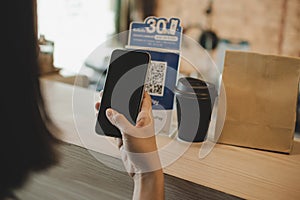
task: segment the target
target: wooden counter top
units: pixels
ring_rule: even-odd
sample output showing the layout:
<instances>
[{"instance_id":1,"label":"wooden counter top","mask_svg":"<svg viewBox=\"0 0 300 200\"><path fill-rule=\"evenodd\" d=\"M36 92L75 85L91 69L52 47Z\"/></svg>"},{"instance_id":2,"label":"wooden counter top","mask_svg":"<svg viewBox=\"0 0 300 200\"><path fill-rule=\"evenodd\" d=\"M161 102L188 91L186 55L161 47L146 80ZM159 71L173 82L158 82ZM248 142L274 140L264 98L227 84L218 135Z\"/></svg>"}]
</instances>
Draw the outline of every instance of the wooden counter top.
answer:
<instances>
[{"instance_id":1,"label":"wooden counter top","mask_svg":"<svg viewBox=\"0 0 300 200\"><path fill-rule=\"evenodd\" d=\"M295 139L292 153L288 155L263 151L218 144L217 144L210 154L201 161L198 157L199 149L202 144L194 144L188 147L186 144L165 136L157 136L158 146L164 151L160 152L162 161L166 164L164 170L165 174L169 175L226 193L247 199L300 199L300 141ZM48 105L51 116L62 132L57 137L68 143L91 150L90 153L97 152L118 158L119 154L118 150L113 144L115 140L97 135L94 130L96 115L94 104L97 100L98 96L96 92L86 89L72 86L61 83L42 80L43 91ZM183 155L178 158L179 152L183 152Z\"/></svg>"}]
</instances>

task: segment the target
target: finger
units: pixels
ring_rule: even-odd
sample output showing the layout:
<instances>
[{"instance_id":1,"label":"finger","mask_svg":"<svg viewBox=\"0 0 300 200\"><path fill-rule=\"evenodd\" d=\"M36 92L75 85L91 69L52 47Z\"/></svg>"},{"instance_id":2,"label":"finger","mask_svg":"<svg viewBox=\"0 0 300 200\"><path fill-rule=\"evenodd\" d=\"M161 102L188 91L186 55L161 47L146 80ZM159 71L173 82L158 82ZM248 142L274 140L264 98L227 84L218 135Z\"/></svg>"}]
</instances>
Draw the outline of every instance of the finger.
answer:
<instances>
[{"instance_id":1,"label":"finger","mask_svg":"<svg viewBox=\"0 0 300 200\"><path fill-rule=\"evenodd\" d=\"M102 89L99 93L100 98L102 98L103 94L103 90Z\"/></svg>"},{"instance_id":2,"label":"finger","mask_svg":"<svg viewBox=\"0 0 300 200\"><path fill-rule=\"evenodd\" d=\"M152 108L152 103L150 95L149 96L148 92L145 91L144 94L143 98L142 103L141 111L144 111L151 112Z\"/></svg>"},{"instance_id":3,"label":"finger","mask_svg":"<svg viewBox=\"0 0 300 200\"><path fill-rule=\"evenodd\" d=\"M100 102L96 102L95 107L96 110L99 110L100 108Z\"/></svg>"},{"instance_id":4,"label":"finger","mask_svg":"<svg viewBox=\"0 0 300 200\"><path fill-rule=\"evenodd\" d=\"M100 103L103 95L103 91L102 89L99 93L100 98L99 102L96 102L95 107L96 110L99 110L100 108Z\"/></svg>"},{"instance_id":5,"label":"finger","mask_svg":"<svg viewBox=\"0 0 300 200\"><path fill-rule=\"evenodd\" d=\"M106 115L110 122L120 130L122 134L126 133L130 133L133 129L133 125L127 120L125 116L110 108L106 110Z\"/></svg>"},{"instance_id":6,"label":"finger","mask_svg":"<svg viewBox=\"0 0 300 200\"><path fill-rule=\"evenodd\" d=\"M136 127L142 127L150 123L151 123L152 109L152 103L150 95L145 90L144 95L143 101L142 103L142 107L140 113L138 115L136 122Z\"/></svg>"},{"instance_id":7,"label":"finger","mask_svg":"<svg viewBox=\"0 0 300 200\"><path fill-rule=\"evenodd\" d=\"M151 124L152 119L151 121L151 116L149 112L143 111L141 111L138 115L136 122L136 127L142 127L148 125L150 122Z\"/></svg>"},{"instance_id":8,"label":"finger","mask_svg":"<svg viewBox=\"0 0 300 200\"><path fill-rule=\"evenodd\" d=\"M123 140L120 138L116 138L117 140L117 145L119 149L123 146Z\"/></svg>"}]
</instances>

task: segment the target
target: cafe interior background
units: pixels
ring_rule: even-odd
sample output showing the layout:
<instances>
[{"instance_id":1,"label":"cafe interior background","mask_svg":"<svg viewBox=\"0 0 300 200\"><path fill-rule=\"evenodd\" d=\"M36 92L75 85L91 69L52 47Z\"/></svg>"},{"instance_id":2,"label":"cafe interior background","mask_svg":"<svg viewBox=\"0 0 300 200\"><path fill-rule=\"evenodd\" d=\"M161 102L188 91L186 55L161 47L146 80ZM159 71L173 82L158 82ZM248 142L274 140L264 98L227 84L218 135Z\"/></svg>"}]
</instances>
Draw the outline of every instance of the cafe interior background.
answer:
<instances>
[{"instance_id":1,"label":"cafe interior background","mask_svg":"<svg viewBox=\"0 0 300 200\"><path fill-rule=\"evenodd\" d=\"M103 80L99 82L99 77L104 76L108 65L109 54L93 56L91 54L98 46L109 40L114 35L128 30L131 21L143 21L147 16L167 17L180 17L183 28L183 33L198 42L209 54L220 70L224 61L225 51L229 49L295 57L300 57L300 0L294 0L178 0L148 0L144 1L134 0L37 0L38 33L41 46L50 45L55 48L41 48L40 56L41 68L41 77L66 83L73 84L77 75L76 85L94 90L102 89ZM182 62L180 66L180 73L191 77L195 72L195 68ZM298 123L299 120L297 116L296 132L299 131ZM106 48L114 49L112 45ZM210 41L208 47L206 41Z\"/></svg>"}]
</instances>

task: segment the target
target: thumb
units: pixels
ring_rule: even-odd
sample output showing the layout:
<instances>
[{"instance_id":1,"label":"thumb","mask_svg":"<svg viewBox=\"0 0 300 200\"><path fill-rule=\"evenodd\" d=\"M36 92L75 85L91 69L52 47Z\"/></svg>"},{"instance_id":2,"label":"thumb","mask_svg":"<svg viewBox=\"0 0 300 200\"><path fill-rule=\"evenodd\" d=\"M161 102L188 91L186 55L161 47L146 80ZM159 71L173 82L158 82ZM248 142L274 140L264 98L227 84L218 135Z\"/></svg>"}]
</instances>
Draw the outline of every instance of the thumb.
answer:
<instances>
[{"instance_id":1,"label":"thumb","mask_svg":"<svg viewBox=\"0 0 300 200\"><path fill-rule=\"evenodd\" d=\"M133 128L133 126L126 118L123 114L121 114L114 110L110 108L106 110L106 115L110 122L120 130L122 134L126 133L130 133Z\"/></svg>"}]
</instances>

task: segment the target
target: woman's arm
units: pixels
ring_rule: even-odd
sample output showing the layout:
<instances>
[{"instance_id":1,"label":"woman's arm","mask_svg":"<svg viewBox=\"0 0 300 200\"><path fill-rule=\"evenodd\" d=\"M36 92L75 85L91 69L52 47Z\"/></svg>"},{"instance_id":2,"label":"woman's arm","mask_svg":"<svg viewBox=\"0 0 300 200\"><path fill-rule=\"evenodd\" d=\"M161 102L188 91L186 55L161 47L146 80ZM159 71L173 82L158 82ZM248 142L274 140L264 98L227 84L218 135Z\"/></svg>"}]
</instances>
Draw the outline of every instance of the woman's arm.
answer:
<instances>
[{"instance_id":1,"label":"woman's arm","mask_svg":"<svg viewBox=\"0 0 300 200\"><path fill-rule=\"evenodd\" d=\"M154 200L152 199L159 200L163 200L164 198L164 178L163 171L161 170L157 170L157 171L145 173L137 175L134 178L134 188L133 199L136 200L142 199L145 200Z\"/></svg>"},{"instance_id":2,"label":"woman's arm","mask_svg":"<svg viewBox=\"0 0 300 200\"><path fill-rule=\"evenodd\" d=\"M122 132L122 139L117 140L123 162L126 169L134 181L134 187L133 198L134 200L141 199L146 200L151 199L164 200L164 176L157 148L153 117L152 114L152 107L151 98L149 94L145 92L140 113L139 114L135 126L128 121L125 116L112 109L108 109L106 112L107 117L111 123L117 127ZM96 104L96 108L99 109L100 103Z\"/></svg>"}]
</instances>

